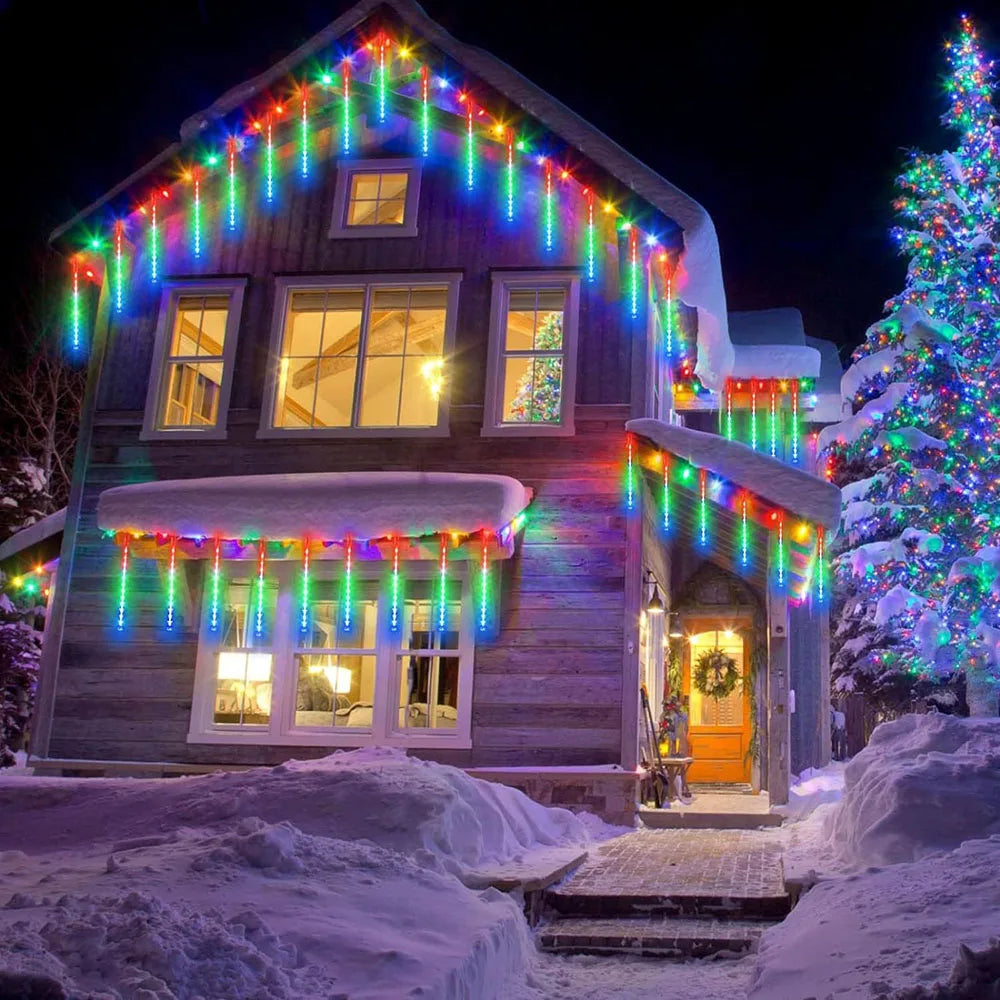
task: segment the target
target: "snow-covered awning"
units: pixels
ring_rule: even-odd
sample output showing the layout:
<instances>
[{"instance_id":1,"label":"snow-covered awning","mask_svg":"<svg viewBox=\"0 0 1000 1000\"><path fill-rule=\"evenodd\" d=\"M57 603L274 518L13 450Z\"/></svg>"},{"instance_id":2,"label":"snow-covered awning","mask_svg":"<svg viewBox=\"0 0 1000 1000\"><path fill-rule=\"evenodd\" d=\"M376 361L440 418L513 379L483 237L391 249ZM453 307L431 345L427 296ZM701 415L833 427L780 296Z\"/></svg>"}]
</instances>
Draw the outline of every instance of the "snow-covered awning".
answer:
<instances>
[{"instance_id":1,"label":"snow-covered awning","mask_svg":"<svg viewBox=\"0 0 1000 1000\"><path fill-rule=\"evenodd\" d=\"M486 530L497 531L510 524L531 500L532 492L515 479L501 475L401 472L334 472L223 477L151 482L117 487L102 492L98 502L98 526L108 531L193 538L337 539L377 539L395 536L414 538L446 532L467 535Z\"/></svg>"},{"instance_id":2,"label":"snow-covered awning","mask_svg":"<svg viewBox=\"0 0 1000 1000\"><path fill-rule=\"evenodd\" d=\"M703 468L814 524L821 525L832 534L839 526L841 505L840 491L837 487L806 472L755 451L745 445L715 435L668 423L652 418L639 418L627 422L626 429L700 468Z\"/></svg>"}]
</instances>

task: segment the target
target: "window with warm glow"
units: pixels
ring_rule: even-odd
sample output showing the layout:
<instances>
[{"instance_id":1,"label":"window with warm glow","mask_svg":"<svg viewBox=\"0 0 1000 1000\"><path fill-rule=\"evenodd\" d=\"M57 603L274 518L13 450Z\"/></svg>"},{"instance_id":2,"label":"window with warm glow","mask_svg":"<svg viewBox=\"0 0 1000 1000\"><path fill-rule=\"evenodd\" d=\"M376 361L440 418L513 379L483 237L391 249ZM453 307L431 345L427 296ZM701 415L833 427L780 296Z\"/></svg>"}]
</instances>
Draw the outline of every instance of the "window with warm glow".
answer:
<instances>
[{"instance_id":1,"label":"window with warm glow","mask_svg":"<svg viewBox=\"0 0 1000 1000\"><path fill-rule=\"evenodd\" d=\"M408 176L406 172L359 172L351 174L346 221L346 226L403 226L405 219Z\"/></svg>"},{"instance_id":2,"label":"window with warm glow","mask_svg":"<svg viewBox=\"0 0 1000 1000\"><path fill-rule=\"evenodd\" d=\"M447 351L451 289L447 284L373 284L289 289L281 335L271 428L277 429L312 430L403 428L438 428L443 422L441 402L447 379Z\"/></svg>"},{"instance_id":3,"label":"window with warm glow","mask_svg":"<svg viewBox=\"0 0 1000 1000\"><path fill-rule=\"evenodd\" d=\"M334 208L330 237L338 239L396 237L416 237L421 165L415 159L379 159L374 160L343 161L339 164L334 195Z\"/></svg>"},{"instance_id":4,"label":"window with warm glow","mask_svg":"<svg viewBox=\"0 0 1000 1000\"><path fill-rule=\"evenodd\" d=\"M486 432L541 433L571 433L575 374L575 344L577 284L575 279L527 276L500 277L495 280L491 337L491 372L488 388Z\"/></svg>"}]
</instances>

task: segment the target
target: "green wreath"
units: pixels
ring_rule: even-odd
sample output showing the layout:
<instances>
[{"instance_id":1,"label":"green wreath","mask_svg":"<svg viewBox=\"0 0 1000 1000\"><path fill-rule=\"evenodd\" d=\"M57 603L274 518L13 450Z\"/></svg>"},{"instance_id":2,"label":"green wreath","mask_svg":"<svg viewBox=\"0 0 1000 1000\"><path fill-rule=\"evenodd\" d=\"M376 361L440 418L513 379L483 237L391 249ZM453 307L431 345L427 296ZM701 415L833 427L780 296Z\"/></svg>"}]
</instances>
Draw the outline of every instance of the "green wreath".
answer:
<instances>
[{"instance_id":1,"label":"green wreath","mask_svg":"<svg viewBox=\"0 0 1000 1000\"><path fill-rule=\"evenodd\" d=\"M695 688L703 695L717 700L725 697L732 693L741 679L741 674L735 661L718 648L704 652L696 661L692 681Z\"/></svg>"}]
</instances>

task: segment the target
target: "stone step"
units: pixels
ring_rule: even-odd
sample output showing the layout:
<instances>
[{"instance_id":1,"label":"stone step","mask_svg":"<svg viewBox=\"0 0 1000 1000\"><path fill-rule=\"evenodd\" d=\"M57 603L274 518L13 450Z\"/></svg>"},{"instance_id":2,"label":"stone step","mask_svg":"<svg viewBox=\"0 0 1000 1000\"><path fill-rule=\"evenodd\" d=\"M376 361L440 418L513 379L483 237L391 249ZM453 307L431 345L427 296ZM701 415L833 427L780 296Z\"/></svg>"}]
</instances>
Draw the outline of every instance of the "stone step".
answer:
<instances>
[{"instance_id":1,"label":"stone step","mask_svg":"<svg viewBox=\"0 0 1000 1000\"><path fill-rule=\"evenodd\" d=\"M537 937L540 949L549 952L593 954L623 954L667 958L700 958L721 953L741 954L755 949L760 936L773 922L738 920L676 919L664 917L635 917L610 919L588 918L569 918L557 920L540 928Z\"/></svg>"},{"instance_id":2,"label":"stone step","mask_svg":"<svg viewBox=\"0 0 1000 1000\"><path fill-rule=\"evenodd\" d=\"M653 891L612 893L573 892L572 879L562 887L546 891L543 900L544 911L557 913L564 917L610 918L639 917L682 918L763 921L781 921L790 911L793 905L789 894L784 892L762 895L731 895L710 892L676 892L658 893Z\"/></svg>"},{"instance_id":3,"label":"stone step","mask_svg":"<svg viewBox=\"0 0 1000 1000\"><path fill-rule=\"evenodd\" d=\"M672 805L670 809L639 807L639 817L645 827L656 829L681 829L750 830L765 827L779 827L782 823L782 816L768 812L708 812Z\"/></svg>"}]
</instances>

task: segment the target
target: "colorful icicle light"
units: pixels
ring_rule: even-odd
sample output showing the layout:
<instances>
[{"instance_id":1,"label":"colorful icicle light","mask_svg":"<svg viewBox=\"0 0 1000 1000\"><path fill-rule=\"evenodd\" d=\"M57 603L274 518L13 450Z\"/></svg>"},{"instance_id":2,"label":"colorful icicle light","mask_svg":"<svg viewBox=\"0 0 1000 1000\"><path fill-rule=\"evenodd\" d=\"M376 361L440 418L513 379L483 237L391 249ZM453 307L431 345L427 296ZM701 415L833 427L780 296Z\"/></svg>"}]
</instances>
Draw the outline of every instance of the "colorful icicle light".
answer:
<instances>
[{"instance_id":1,"label":"colorful icicle light","mask_svg":"<svg viewBox=\"0 0 1000 1000\"><path fill-rule=\"evenodd\" d=\"M157 282L159 274L159 257L158 234L157 207L157 202L155 194L151 200L150 216L151 218L149 239L150 251L150 276L153 283Z\"/></svg>"},{"instance_id":2,"label":"colorful icicle light","mask_svg":"<svg viewBox=\"0 0 1000 1000\"><path fill-rule=\"evenodd\" d=\"M192 221L193 239L193 253L196 258L201 256L202 231L201 208L201 184L200 171L196 168L192 171L193 191L193 203L192 207L193 217Z\"/></svg>"},{"instance_id":3,"label":"colorful icicle light","mask_svg":"<svg viewBox=\"0 0 1000 1000\"><path fill-rule=\"evenodd\" d=\"M626 485L626 509L631 512L634 508L635 502L634 463L634 441L631 434L627 434L626 438L627 450Z\"/></svg>"},{"instance_id":4,"label":"colorful icicle light","mask_svg":"<svg viewBox=\"0 0 1000 1000\"><path fill-rule=\"evenodd\" d=\"M266 543L262 538L257 545L259 545L257 575L257 595L254 632L256 637L261 638L264 633L264 600L266 556Z\"/></svg>"},{"instance_id":5,"label":"colorful icicle light","mask_svg":"<svg viewBox=\"0 0 1000 1000\"><path fill-rule=\"evenodd\" d=\"M79 268L79 256L74 256L71 262L72 276L71 321L72 350L75 354L80 349L81 331L81 322Z\"/></svg>"},{"instance_id":6,"label":"colorful icicle light","mask_svg":"<svg viewBox=\"0 0 1000 1000\"><path fill-rule=\"evenodd\" d=\"M430 142L430 77L428 65L422 65L420 72L421 114L421 150L424 157L429 156Z\"/></svg>"},{"instance_id":7,"label":"colorful icicle light","mask_svg":"<svg viewBox=\"0 0 1000 1000\"><path fill-rule=\"evenodd\" d=\"M399 568L400 544L398 536L393 536L392 541L391 597L389 626L391 632L395 633L399 631L400 623L400 572Z\"/></svg>"},{"instance_id":8,"label":"colorful icicle light","mask_svg":"<svg viewBox=\"0 0 1000 1000\"><path fill-rule=\"evenodd\" d=\"M214 543L211 575L211 599L209 615L209 626L211 632L218 631L220 619L221 560L221 551L222 541L220 537L216 537Z\"/></svg>"},{"instance_id":9,"label":"colorful icicle light","mask_svg":"<svg viewBox=\"0 0 1000 1000\"><path fill-rule=\"evenodd\" d=\"M177 536L171 536L169 543L168 570L167 579L167 597L165 627L169 630L173 630L175 623L176 575L176 562Z\"/></svg>"},{"instance_id":10,"label":"colorful icicle light","mask_svg":"<svg viewBox=\"0 0 1000 1000\"><path fill-rule=\"evenodd\" d=\"M116 312L121 313L123 308L124 271L123 252L123 234L124 224L123 220L116 220L114 230L115 278L115 286L114 291Z\"/></svg>"},{"instance_id":11,"label":"colorful icicle light","mask_svg":"<svg viewBox=\"0 0 1000 1000\"><path fill-rule=\"evenodd\" d=\"M299 617L299 631L305 633L309 631L310 622L310 539L304 538L303 545L302 579L301 598Z\"/></svg>"},{"instance_id":12,"label":"colorful icicle light","mask_svg":"<svg viewBox=\"0 0 1000 1000\"><path fill-rule=\"evenodd\" d=\"M307 179L309 172L309 131L308 108L308 89L304 82L301 89L300 134L301 147L300 158L300 166L301 176Z\"/></svg>"},{"instance_id":13,"label":"colorful icicle light","mask_svg":"<svg viewBox=\"0 0 1000 1000\"><path fill-rule=\"evenodd\" d=\"M725 433L726 439L732 441L734 433L733 428L733 390L731 381L727 379L725 390L725 400L726 404L725 421Z\"/></svg>"},{"instance_id":14,"label":"colorful icicle light","mask_svg":"<svg viewBox=\"0 0 1000 1000\"><path fill-rule=\"evenodd\" d=\"M342 150L345 155L349 155L351 148L351 114L350 110L351 100L351 92L350 85L351 81L350 70L350 64L345 60L342 65L343 114L342 127L343 132L342 141Z\"/></svg>"},{"instance_id":15,"label":"colorful icicle light","mask_svg":"<svg viewBox=\"0 0 1000 1000\"><path fill-rule=\"evenodd\" d=\"M588 189L585 192L587 211L586 258L586 269L588 282L594 282L596 275L596 264L594 204L594 192Z\"/></svg>"},{"instance_id":16,"label":"colorful icicle light","mask_svg":"<svg viewBox=\"0 0 1000 1000\"><path fill-rule=\"evenodd\" d=\"M751 409L750 418L750 445L753 450L757 450L758 440L757 413L757 383L751 378L750 383Z\"/></svg>"},{"instance_id":17,"label":"colorful icicle light","mask_svg":"<svg viewBox=\"0 0 1000 1000\"><path fill-rule=\"evenodd\" d=\"M236 230L236 137L229 137L227 145L228 167L228 224L231 231Z\"/></svg>"},{"instance_id":18,"label":"colorful icicle light","mask_svg":"<svg viewBox=\"0 0 1000 1000\"><path fill-rule=\"evenodd\" d=\"M672 289L672 272L667 272L665 279L666 305L665 334L666 348L667 358L673 358L674 349L673 312Z\"/></svg>"},{"instance_id":19,"label":"colorful icicle light","mask_svg":"<svg viewBox=\"0 0 1000 1000\"><path fill-rule=\"evenodd\" d=\"M779 588L783 588L785 583L785 554L784 531L784 520L783 515L779 513L777 517L776 556L776 569L777 583Z\"/></svg>"},{"instance_id":20,"label":"colorful icicle light","mask_svg":"<svg viewBox=\"0 0 1000 1000\"><path fill-rule=\"evenodd\" d=\"M749 526L748 509L749 501L747 493L745 491L741 494L740 503L740 514L741 518L740 531L740 556L741 566L745 568L749 565Z\"/></svg>"},{"instance_id":21,"label":"colorful icicle light","mask_svg":"<svg viewBox=\"0 0 1000 1000\"><path fill-rule=\"evenodd\" d=\"M698 471L699 483L699 543L702 548L706 547L708 543L708 523L707 490L707 469L701 467Z\"/></svg>"},{"instance_id":22,"label":"colorful icicle light","mask_svg":"<svg viewBox=\"0 0 1000 1000\"><path fill-rule=\"evenodd\" d=\"M120 567L119 595L116 626L118 631L124 631L126 616L127 590L127 577L129 565L129 536L125 535L122 542L122 551Z\"/></svg>"},{"instance_id":23,"label":"colorful icicle light","mask_svg":"<svg viewBox=\"0 0 1000 1000\"><path fill-rule=\"evenodd\" d=\"M514 130L508 129L506 133L506 168L505 172L506 192L506 217L508 221L513 221L514 215L515 173L514 148Z\"/></svg>"},{"instance_id":24,"label":"colorful icicle light","mask_svg":"<svg viewBox=\"0 0 1000 1000\"><path fill-rule=\"evenodd\" d=\"M662 453L663 477L662 493L663 519L662 521L664 532L669 533L671 529L671 507L670 484L670 464L669 457L666 453Z\"/></svg>"},{"instance_id":25,"label":"colorful icicle light","mask_svg":"<svg viewBox=\"0 0 1000 1000\"><path fill-rule=\"evenodd\" d=\"M545 238L545 249L550 252L553 248L554 210L554 198L552 164L551 160L546 158L544 166L545 205L544 210Z\"/></svg>"},{"instance_id":26,"label":"colorful icicle light","mask_svg":"<svg viewBox=\"0 0 1000 1000\"><path fill-rule=\"evenodd\" d=\"M466 177L467 187L470 191L474 188L475 172L475 144L473 126L473 107L471 99L466 98L466 130L467 134L466 139Z\"/></svg>"},{"instance_id":27,"label":"colorful icicle light","mask_svg":"<svg viewBox=\"0 0 1000 1000\"><path fill-rule=\"evenodd\" d=\"M638 317L639 307L639 254L638 229L634 225L629 228L629 258L630 280L630 311L633 318Z\"/></svg>"},{"instance_id":28,"label":"colorful icicle light","mask_svg":"<svg viewBox=\"0 0 1000 1000\"><path fill-rule=\"evenodd\" d=\"M378 51L377 55L378 63L377 93L378 105L378 123L384 123L386 119L387 85L387 59L386 52L390 43L387 36L380 34L377 44Z\"/></svg>"},{"instance_id":29,"label":"colorful icicle light","mask_svg":"<svg viewBox=\"0 0 1000 1000\"><path fill-rule=\"evenodd\" d=\"M770 456L773 458L777 457L777 439L778 435L777 431L778 425L776 391L775 381L772 379L770 383L769 408L769 426Z\"/></svg>"},{"instance_id":30,"label":"colorful icicle light","mask_svg":"<svg viewBox=\"0 0 1000 1000\"><path fill-rule=\"evenodd\" d=\"M352 613L352 603L353 599L352 588L353 558L353 539L348 535L345 540L344 559L344 577L343 600L344 606L342 620L344 632L349 633L352 629L353 622Z\"/></svg>"},{"instance_id":31,"label":"colorful icicle light","mask_svg":"<svg viewBox=\"0 0 1000 1000\"><path fill-rule=\"evenodd\" d=\"M447 581L448 559L448 538L447 534L442 534L440 541L439 585L437 625L439 633L445 631L447 623Z\"/></svg>"},{"instance_id":32,"label":"colorful icicle light","mask_svg":"<svg viewBox=\"0 0 1000 1000\"><path fill-rule=\"evenodd\" d=\"M817 578L817 597L820 602L825 601L825 575L826 571L825 558L825 528L821 525L817 525L817 545L816 556L817 564L816 568Z\"/></svg>"},{"instance_id":33,"label":"colorful icicle light","mask_svg":"<svg viewBox=\"0 0 1000 1000\"><path fill-rule=\"evenodd\" d=\"M273 137L273 122L272 118L269 114L266 121L265 152L265 187L266 199L269 204L273 201L274 185L274 160Z\"/></svg>"},{"instance_id":34,"label":"colorful icicle light","mask_svg":"<svg viewBox=\"0 0 1000 1000\"><path fill-rule=\"evenodd\" d=\"M484 531L482 535L481 550L480 575L479 631L484 634L488 629L489 587L489 571L488 534Z\"/></svg>"},{"instance_id":35,"label":"colorful icicle light","mask_svg":"<svg viewBox=\"0 0 1000 1000\"><path fill-rule=\"evenodd\" d=\"M799 460L800 442L799 411L799 383L797 379L791 380L791 423L790 432L791 458L793 464L798 464Z\"/></svg>"}]
</instances>

